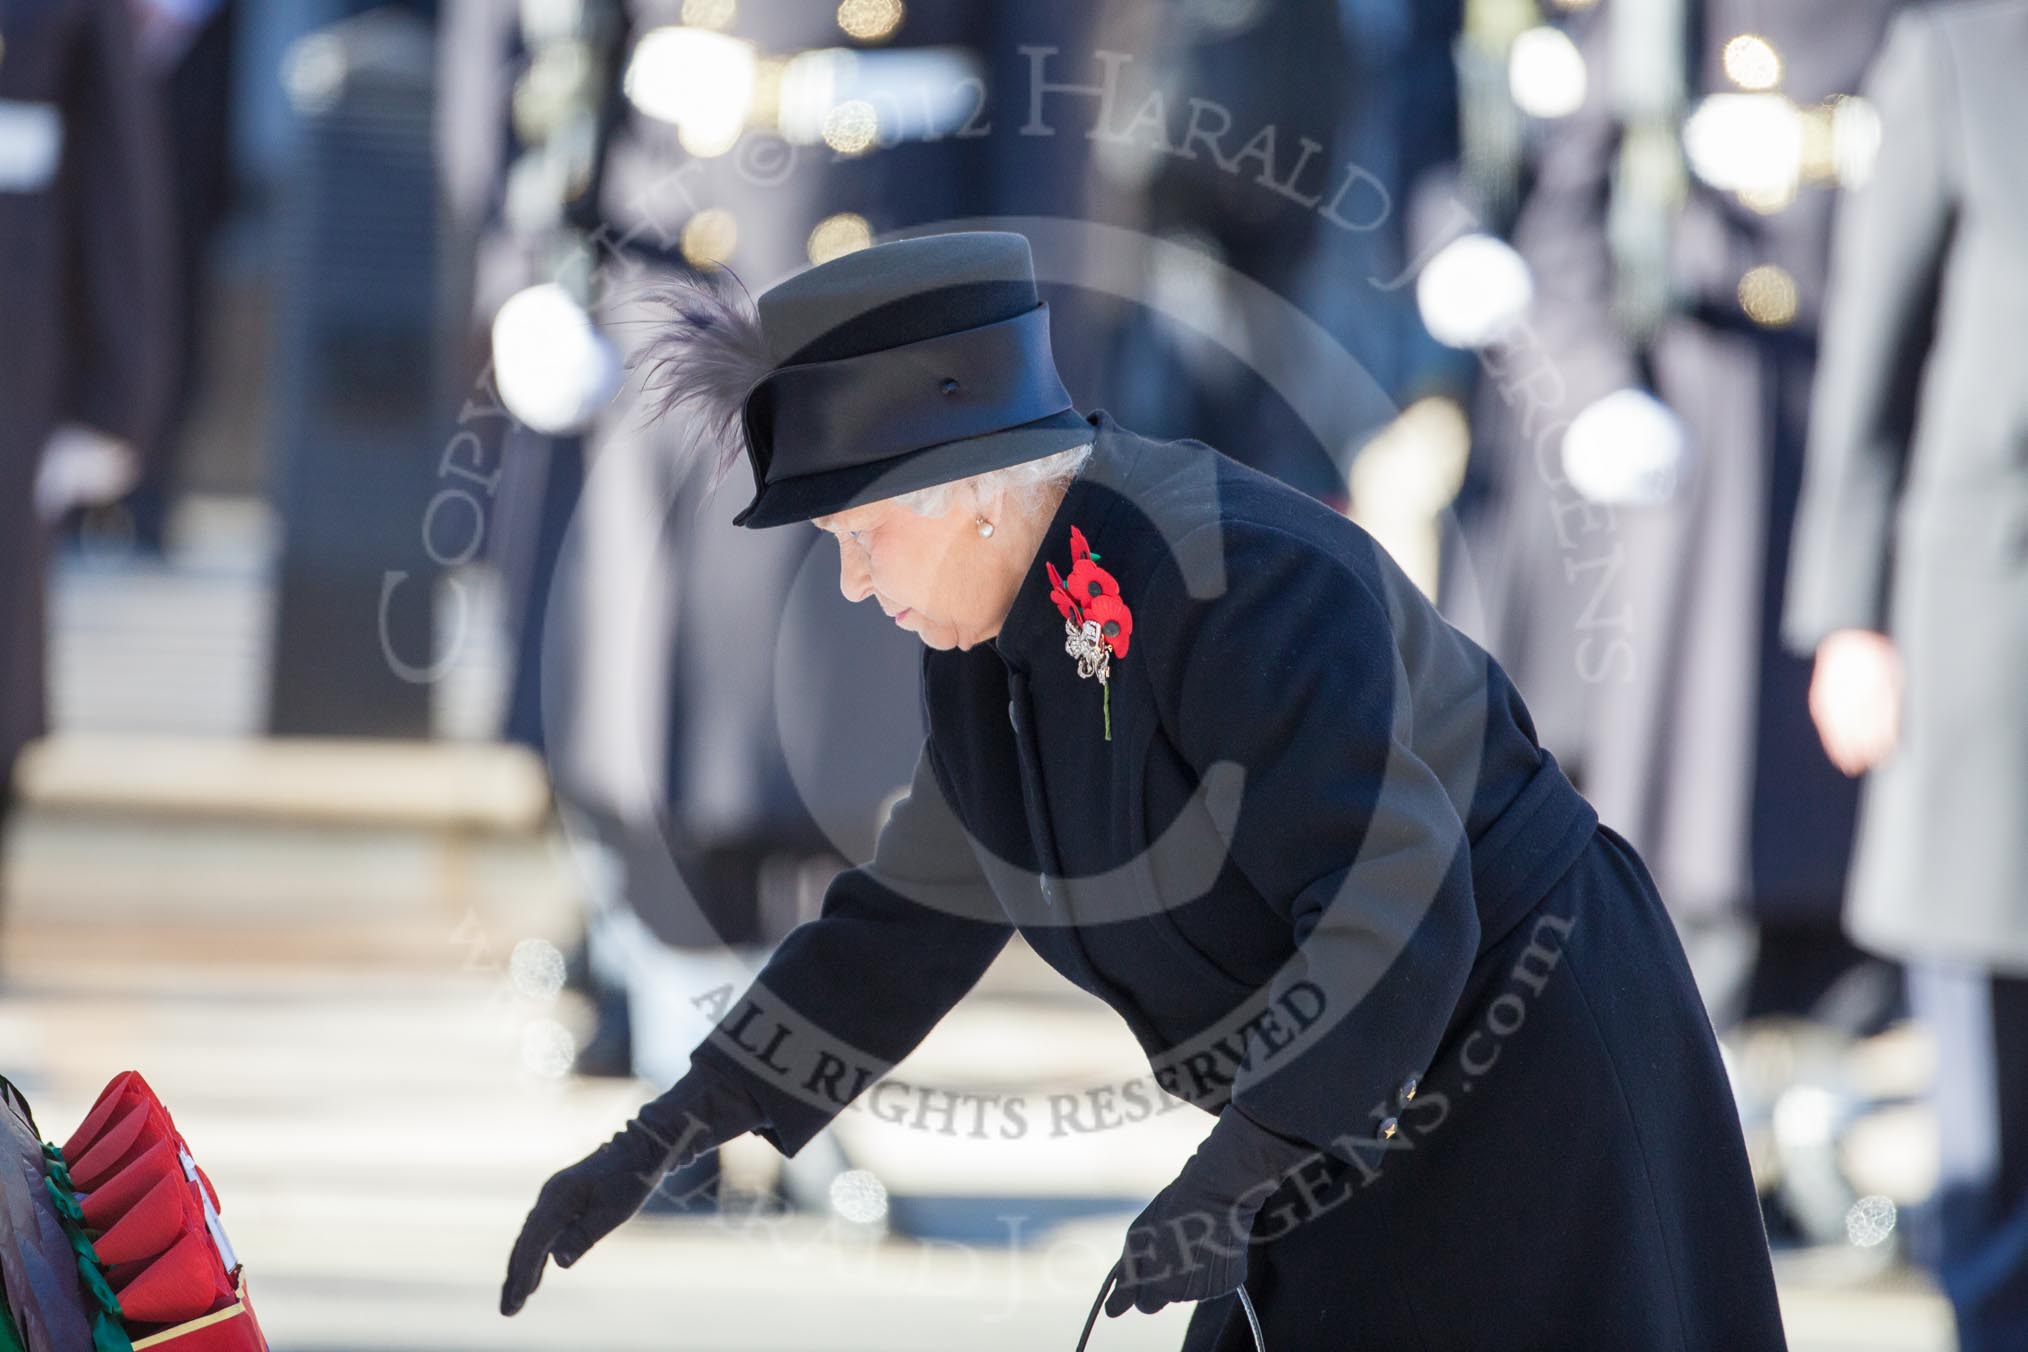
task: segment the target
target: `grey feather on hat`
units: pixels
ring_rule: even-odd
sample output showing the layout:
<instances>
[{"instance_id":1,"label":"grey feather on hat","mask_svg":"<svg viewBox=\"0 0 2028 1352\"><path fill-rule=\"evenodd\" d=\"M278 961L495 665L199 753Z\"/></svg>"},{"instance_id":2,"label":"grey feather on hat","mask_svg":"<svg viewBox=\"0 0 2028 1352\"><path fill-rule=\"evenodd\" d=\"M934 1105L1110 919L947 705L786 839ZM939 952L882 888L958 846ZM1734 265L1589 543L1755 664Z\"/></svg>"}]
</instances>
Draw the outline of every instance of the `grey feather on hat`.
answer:
<instances>
[{"instance_id":1,"label":"grey feather on hat","mask_svg":"<svg viewBox=\"0 0 2028 1352\"><path fill-rule=\"evenodd\" d=\"M641 388L656 419L681 411L688 426L687 459L707 465L709 476L704 495L708 497L748 453L742 411L749 392L774 366L754 300L739 279L727 269L715 267L645 286L641 298L668 311L629 363L629 368L646 367L648 373Z\"/></svg>"}]
</instances>

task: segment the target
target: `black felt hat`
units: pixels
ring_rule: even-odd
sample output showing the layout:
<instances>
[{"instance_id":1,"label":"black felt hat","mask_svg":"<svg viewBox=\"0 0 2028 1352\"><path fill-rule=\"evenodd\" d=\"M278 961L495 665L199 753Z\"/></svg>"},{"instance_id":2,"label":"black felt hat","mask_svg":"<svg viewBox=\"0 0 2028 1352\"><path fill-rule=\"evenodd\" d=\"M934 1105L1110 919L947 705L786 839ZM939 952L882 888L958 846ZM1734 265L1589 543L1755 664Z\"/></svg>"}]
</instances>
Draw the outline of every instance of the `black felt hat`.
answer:
<instances>
[{"instance_id":1,"label":"black felt hat","mask_svg":"<svg viewBox=\"0 0 2028 1352\"><path fill-rule=\"evenodd\" d=\"M754 473L757 493L733 523L755 528L785 524L1045 456L1092 440L1094 427L1074 408L1051 357L1047 304L1038 297L1029 242L1017 232L973 231L908 238L851 252L789 278L758 297L758 317L771 369L749 389L741 408L744 445Z\"/></svg>"}]
</instances>

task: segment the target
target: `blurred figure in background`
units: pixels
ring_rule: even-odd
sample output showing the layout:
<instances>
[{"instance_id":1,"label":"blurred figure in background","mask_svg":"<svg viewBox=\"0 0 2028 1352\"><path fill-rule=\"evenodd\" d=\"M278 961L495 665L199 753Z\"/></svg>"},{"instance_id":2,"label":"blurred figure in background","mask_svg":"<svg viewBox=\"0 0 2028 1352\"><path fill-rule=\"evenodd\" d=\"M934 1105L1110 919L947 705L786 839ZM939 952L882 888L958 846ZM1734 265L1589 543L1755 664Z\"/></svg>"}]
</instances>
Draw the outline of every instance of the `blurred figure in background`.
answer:
<instances>
[{"instance_id":1,"label":"blurred figure in background","mask_svg":"<svg viewBox=\"0 0 2028 1352\"><path fill-rule=\"evenodd\" d=\"M540 736L559 796L592 860L589 965L623 992L631 1072L666 1085L681 1074L716 989L741 986L771 945L814 911L826 879L848 860L869 854L888 800L906 784L912 766L892 752L921 721L908 676L918 658L904 638L858 616L807 566L812 540L739 531L703 501L679 450L693 430L680 414L654 423L651 375L622 379L651 330L658 285L722 264L756 290L805 265L864 247L880 232L983 210L990 161L951 133L975 109L970 88L996 7L949 10L876 5L798 8L633 0L571 7L576 27L522 20L528 66L513 95L516 135L561 126L508 169L503 189L507 226L532 240L530 286L509 299L494 324L495 373L504 401L556 447L582 436L585 469L577 484L542 475L543 508L516 516L555 547L532 571L521 620L541 636L520 660L540 664ZM783 1185L794 1201L819 1205L843 1155L828 1142L792 1165ZM588 67L597 117L595 128L559 123L542 109ZM669 1180L668 1206L710 1206L718 1176L715 1154ZM821 628L823 663L778 650L770 635L799 632Z\"/></svg>"},{"instance_id":2,"label":"blurred figure in background","mask_svg":"<svg viewBox=\"0 0 2028 1352\"><path fill-rule=\"evenodd\" d=\"M23 744L42 733L46 721L44 575L50 524L73 507L116 498L134 482L139 452L159 428L167 364L171 258L162 149L154 133L155 108L137 61L134 30L125 0L68 0L53 4L0 0L0 318L8 358L0 364L0 831L12 801L14 764Z\"/></svg>"},{"instance_id":3,"label":"blurred figure in background","mask_svg":"<svg viewBox=\"0 0 2028 1352\"><path fill-rule=\"evenodd\" d=\"M1092 215L1148 237L1129 278L1143 304L1114 307L1101 401L1157 434L1205 436L1236 458L1356 517L1429 592L1436 587L1432 519L1454 493L1466 446L1460 400L1471 379L1471 359L1434 341L1418 315L1411 265L1435 228L1455 230L1459 133L1456 44L1464 10L1455 0L1306 0L1283 4L1172 0L1165 4L1101 6L1094 52L1054 54L1041 78L1104 88L1111 115L1101 152L1091 157Z\"/></svg>"},{"instance_id":4,"label":"blurred figure in background","mask_svg":"<svg viewBox=\"0 0 2028 1352\"><path fill-rule=\"evenodd\" d=\"M1884 137L1872 180L1843 201L1783 634L1796 652L1816 658L1809 703L1829 755L1848 775L1866 775L1847 927L1866 948L1907 962L1912 1006L1935 1035L1941 1158L1932 1260L1955 1309L1965 1352L2028 1348L2028 710L2021 682L2028 660L2028 396L2020 365L2028 310L2028 195L2021 170L2019 129L2028 119L2028 2L1967 0L1902 14L1867 85Z\"/></svg>"},{"instance_id":5,"label":"blurred figure in background","mask_svg":"<svg viewBox=\"0 0 2028 1352\"><path fill-rule=\"evenodd\" d=\"M1577 52L1568 33L1593 12L1551 16L1496 0L1467 0L1463 35L1457 45L1460 202L1477 218L1433 252L1418 250L1417 299L1426 321L1445 343L1478 351L1487 373L1468 393L1468 454L1452 507L1455 530L1443 537L1438 596L1445 616L1491 651L1528 698L1539 736L1578 774L1588 725L1586 578L1595 573L1602 513L1578 496L1555 466L1555 451L1568 411L1555 423L1529 407L1543 389L1556 393L1556 380L1543 376L1550 357L1531 348L1526 318L1540 265L1512 246L1514 220L1547 145L1563 134L1560 120L1574 110L1569 89L1546 108L1529 80L1530 44L1569 60Z\"/></svg>"},{"instance_id":6,"label":"blurred figure in background","mask_svg":"<svg viewBox=\"0 0 2028 1352\"><path fill-rule=\"evenodd\" d=\"M230 134L235 75L234 34L238 18L235 0L141 0L133 6L139 30L142 67L154 88L164 133L171 208L168 224L176 266L172 306L174 333L168 352L166 406L159 428L140 450L139 480L119 505L126 518L113 526L143 552L160 555L186 429L202 375L204 308L209 295L212 249L233 200Z\"/></svg>"},{"instance_id":7,"label":"blurred figure in background","mask_svg":"<svg viewBox=\"0 0 2028 1352\"><path fill-rule=\"evenodd\" d=\"M1380 541L1429 596L1438 593L1439 518L1459 490L1470 438L1464 410L1475 369L1471 356L1434 338L1419 302L1418 272L1464 236L1483 205L1464 154L1461 96L1465 7L1461 0L1340 0L1334 8L1348 58L1336 137L1343 174L1333 192L1356 172L1360 183L1325 210L1298 268L1293 298L1370 379L1353 389L1317 360L1323 349L1308 349L1290 374L1293 389L1330 392L1321 437L1341 469L1340 491L1349 514ZM1287 415L1280 400L1268 400L1257 415L1264 427L1276 428Z\"/></svg>"},{"instance_id":8,"label":"blurred figure in background","mask_svg":"<svg viewBox=\"0 0 2028 1352\"><path fill-rule=\"evenodd\" d=\"M484 446L477 459L498 469L485 537L488 561L499 581L508 673L499 735L546 758L544 654L549 636L551 588L584 480L584 429L597 399L610 394L610 349L593 340L582 308L589 282L584 240L599 225L591 186L612 124L611 100L620 72L623 12L617 0L578 7L571 21L542 26L521 9L487 0L452 0L443 7L439 37L438 156L448 209L450 276L467 291L453 311L468 316L459 387L492 413L467 425ZM593 1005L593 1025L572 1066L579 1075L624 1076L633 1073L624 984L616 958L597 951L586 934L570 950L571 982ZM524 291L550 298L575 346L536 354L551 376L531 386L527 375L501 390L491 332L506 300ZM536 70L575 69L577 78L543 80ZM573 617L565 610L554 618L567 628Z\"/></svg>"},{"instance_id":9,"label":"blurred figure in background","mask_svg":"<svg viewBox=\"0 0 2028 1352\"><path fill-rule=\"evenodd\" d=\"M1303 152L1298 137L1315 146L1305 175L1328 184L1323 166L1337 166L1338 121L1348 98L1348 51L1336 0L1299 0L1280 4L1168 0L1106 7L1107 25L1094 37L1100 52L1125 49L1133 59L1110 67L1079 51L1060 55L1047 78L1114 84L1114 143L1091 160L1098 209L1152 237L1182 246L1181 252L1149 251L1144 284L1152 304L1119 314L1104 384L1123 421L1159 436L1197 436L1230 449L1232 456L1343 509L1345 445L1320 445L1262 377L1296 356L1276 347L1289 336L1275 313L1250 309L1249 293L1228 284L1231 273L1261 283L1273 297L1296 297L1310 242L1322 229L1316 209L1256 180L1287 177ZM1130 113L1154 97L1168 116L1163 127L1124 134ZM1192 329L1232 336L1237 356ZM1385 419L1386 410L1362 409L1367 430ZM1252 142L1253 158L1237 157ZM1100 116L1080 107L1078 118Z\"/></svg>"},{"instance_id":10,"label":"blurred figure in background","mask_svg":"<svg viewBox=\"0 0 2028 1352\"><path fill-rule=\"evenodd\" d=\"M1806 0L1773 6L1741 1L1606 3L1571 21L1576 40L1556 87L1520 90L1555 121L1515 229L1538 283L1532 317L1558 398L1528 412L1534 429L1564 421L1559 467L1591 515L1608 517L1609 553L1568 577L1585 601L1586 631L1541 638L1576 653L1585 702L1582 746L1567 748L1585 792L1649 859L1679 924L1715 1022L1723 1029L1760 1015L1813 1013L1852 1029L1876 1027L1894 1004L1893 972L1854 949L1838 928L1856 793L1819 746L1807 709L1808 667L1779 643L1780 596L1801 465L1835 186L1863 170L1871 121L1846 94L1857 86L1893 9L1891 0Z\"/></svg>"}]
</instances>

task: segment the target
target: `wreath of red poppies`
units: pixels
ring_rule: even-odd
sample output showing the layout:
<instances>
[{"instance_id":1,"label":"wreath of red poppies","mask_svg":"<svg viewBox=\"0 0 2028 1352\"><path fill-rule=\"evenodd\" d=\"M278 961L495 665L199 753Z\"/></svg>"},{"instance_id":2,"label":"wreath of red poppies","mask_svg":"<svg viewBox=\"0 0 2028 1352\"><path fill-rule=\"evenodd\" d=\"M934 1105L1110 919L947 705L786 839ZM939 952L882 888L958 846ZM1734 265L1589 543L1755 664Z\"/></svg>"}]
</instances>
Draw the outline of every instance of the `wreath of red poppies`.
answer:
<instances>
[{"instance_id":1,"label":"wreath of red poppies","mask_svg":"<svg viewBox=\"0 0 2028 1352\"><path fill-rule=\"evenodd\" d=\"M1133 624L1131 611L1121 597L1116 579L1098 564L1080 528L1070 527L1072 563L1068 578L1059 574L1053 562L1044 561L1052 587L1050 597L1065 619L1066 637L1065 651L1077 660L1080 677L1096 677L1104 690L1105 738L1110 741L1109 680L1111 660L1127 655Z\"/></svg>"}]
</instances>

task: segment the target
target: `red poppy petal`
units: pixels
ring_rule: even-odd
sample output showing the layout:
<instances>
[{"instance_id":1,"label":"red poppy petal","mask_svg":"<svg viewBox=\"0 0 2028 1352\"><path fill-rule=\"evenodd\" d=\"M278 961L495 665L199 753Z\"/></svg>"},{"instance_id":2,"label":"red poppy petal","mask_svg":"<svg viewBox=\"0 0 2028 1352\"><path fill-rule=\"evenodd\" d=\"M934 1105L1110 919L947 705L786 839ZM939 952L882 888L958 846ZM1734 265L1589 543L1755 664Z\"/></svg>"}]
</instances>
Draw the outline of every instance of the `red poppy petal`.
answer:
<instances>
[{"instance_id":1,"label":"red poppy petal","mask_svg":"<svg viewBox=\"0 0 2028 1352\"><path fill-rule=\"evenodd\" d=\"M196 1172L205 1197L210 1203L213 1212L222 1212L223 1209L214 1186L201 1166L196 1165L193 1159L192 1166Z\"/></svg>"},{"instance_id":2,"label":"red poppy petal","mask_svg":"<svg viewBox=\"0 0 2028 1352\"><path fill-rule=\"evenodd\" d=\"M77 1188L94 1189L113 1175L141 1140L150 1118L150 1103L133 1101L97 1138L78 1158L69 1162L70 1175Z\"/></svg>"},{"instance_id":3,"label":"red poppy petal","mask_svg":"<svg viewBox=\"0 0 2028 1352\"><path fill-rule=\"evenodd\" d=\"M1074 525L1070 527L1070 542L1073 560L1083 560L1089 555L1089 549L1085 537L1079 528Z\"/></svg>"},{"instance_id":4,"label":"red poppy petal","mask_svg":"<svg viewBox=\"0 0 2028 1352\"><path fill-rule=\"evenodd\" d=\"M186 1219L196 1208L181 1177L162 1177L154 1187L93 1241L94 1250L103 1263L123 1263L152 1258L166 1251L186 1229Z\"/></svg>"},{"instance_id":5,"label":"red poppy petal","mask_svg":"<svg viewBox=\"0 0 2028 1352\"><path fill-rule=\"evenodd\" d=\"M1087 616L1101 625L1101 633L1116 657L1124 657L1127 651L1132 629L1132 611L1116 596L1094 597L1087 608ZM1116 625L1115 632L1105 632L1108 624Z\"/></svg>"},{"instance_id":6,"label":"red poppy petal","mask_svg":"<svg viewBox=\"0 0 2028 1352\"><path fill-rule=\"evenodd\" d=\"M104 1088L83 1121L64 1144L62 1150L67 1160L75 1161L94 1143L99 1135L133 1102L135 1094L147 1094L147 1088L136 1072L129 1070L116 1075Z\"/></svg>"},{"instance_id":7,"label":"red poppy petal","mask_svg":"<svg viewBox=\"0 0 2028 1352\"><path fill-rule=\"evenodd\" d=\"M79 1195L86 1225L92 1229L103 1230L109 1227L164 1178L182 1179L182 1171L172 1142L165 1139L151 1144L135 1159L90 1191Z\"/></svg>"},{"instance_id":8,"label":"red poppy petal","mask_svg":"<svg viewBox=\"0 0 2028 1352\"><path fill-rule=\"evenodd\" d=\"M1118 584L1111 574L1087 559L1075 564L1066 583L1066 589L1082 603L1088 598L1104 595L1118 596Z\"/></svg>"},{"instance_id":9,"label":"red poppy petal","mask_svg":"<svg viewBox=\"0 0 2028 1352\"><path fill-rule=\"evenodd\" d=\"M218 1254L204 1229L187 1230L173 1246L122 1282L108 1275L116 1290L123 1317L129 1322L172 1324L196 1318L231 1300L233 1294Z\"/></svg>"}]
</instances>

